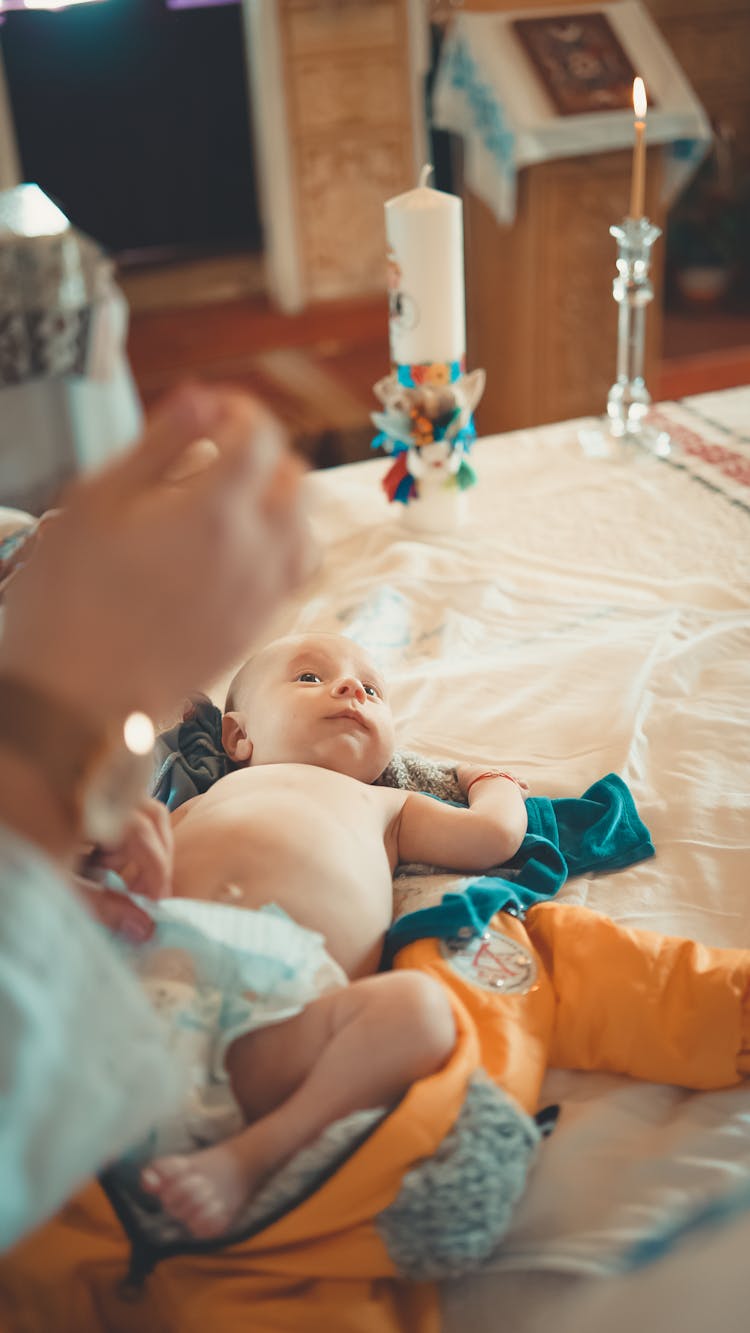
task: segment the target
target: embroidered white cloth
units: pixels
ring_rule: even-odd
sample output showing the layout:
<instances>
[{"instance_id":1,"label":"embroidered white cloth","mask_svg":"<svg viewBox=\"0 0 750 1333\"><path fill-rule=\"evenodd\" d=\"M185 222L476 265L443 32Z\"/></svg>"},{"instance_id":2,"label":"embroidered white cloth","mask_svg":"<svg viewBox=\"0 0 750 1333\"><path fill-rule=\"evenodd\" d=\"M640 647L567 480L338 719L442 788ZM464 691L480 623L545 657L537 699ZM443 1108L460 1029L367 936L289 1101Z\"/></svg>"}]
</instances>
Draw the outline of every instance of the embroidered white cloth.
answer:
<instances>
[{"instance_id":1,"label":"embroidered white cloth","mask_svg":"<svg viewBox=\"0 0 750 1333\"><path fill-rule=\"evenodd\" d=\"M169 1056L162 1024L99 928L82 909L54 866L33 847L0 825L0 1251L51 1214L87 1178L178 1105L183 1089L182 1073Z\"/></svg>"},{"instance_id":2,"label":"embroidered white cloth","mask_svg":"<svg viewBox=\"0 0 750 1333\"><path fill-rule=\"evenodd\" d=\"M630 148L634 139L632 110L599 111L583 115L558 115L546 94L531 61L512 26L514 20L530 14L520 9L505 13L462 14L454 20L444 42L433 92L433 123L464 138L464 171L467 186L490 207L501 224L510 225L515 217L517 173L525 167L545 160ZM648 113L647 142L669 145L663 188L665 200L670 201L685 185L705 154L712 138L709 121L680 67L647 11L633 0L598 5L607 18L636 71L643 77L658 103ZM570 5L564 10L534 10L534 17L572 12ZM622 212L626 214L628 201L624 197Z\"/></svg>"},{"instance_id":3,"label":"embroidered white cloth","mask_svg":"<svg viewBox=\"0 0 750 1333\"><path fill-rule=\"evenodd\" d=\"M125 353L128 318L127 303L112 279L112 265L92 240L75 230L63 213L35 184L23 184L0 192L0 503L40 511L54 501L62 485L74 475L99 464L136 438L142 423L141 408Z\"/></svg>"}]
</instances>

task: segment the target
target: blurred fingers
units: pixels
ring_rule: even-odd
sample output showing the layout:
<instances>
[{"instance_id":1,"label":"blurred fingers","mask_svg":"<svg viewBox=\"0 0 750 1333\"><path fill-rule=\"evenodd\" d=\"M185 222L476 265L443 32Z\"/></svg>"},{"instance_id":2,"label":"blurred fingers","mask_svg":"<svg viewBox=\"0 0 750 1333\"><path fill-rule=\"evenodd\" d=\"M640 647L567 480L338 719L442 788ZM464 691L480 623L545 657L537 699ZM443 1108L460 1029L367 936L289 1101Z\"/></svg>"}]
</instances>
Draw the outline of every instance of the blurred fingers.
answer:
<instances>
[{"instance_id":1,"label":"blurred fingers","mask_svg":"<svg viewBox=\"0 0 750 1333\"><path fill-rule=\"evenodd\" d=\"M181 484L203 471L217 460L219 453L218 446L211 440L206 437L192 441L165 474L165 481L170 484Z\"/></svg>"},{"instance_id":2,"label":"blurred fingers","mask_svg":"<svg viewBox=\"0 0 750 1333\"><path fill-rule=\"evenodd\" d=\"M121 843L118 847L101 853L99 864L121 875L131 892L155 899L166 896L170 892L173 863L173 845L168 813L161 803L149 801L133 813Z\"/></svg>"},{"instance_id":3,"label":"blurred fingers","mask_svg":"<svg viewBox=\"0 0 750 1333\"><path fill-rule=\"evenodd\" d=\"M249 572L259 600L263 601L263 588L274 588L276 597L296 585L309 558L308 533L302 512L300 482L307 468L289 450L284 433L276 420L260 405L244 394L228 394L212 435L220 456L212 467L194 475L187 485L192 488L190 525L194 533L201 532L210 543L216 561L226 564L224 577L242 582Z\"/></svg>"},{"instance_id":4,"label":"blurred fingers","mask_svg":"<svg viewBox=\"0 0 750 1333\"><path fill-rule=\"evenodd\" d=\"M214 423L221 416L226 392L188 383L177 389L160 404L148 421L142 438L128 453L119 458L102 473L101 482L103 489L111 491L113 500L120 500L123 494L135 493L168 477L170 469L177 469L183 456L198 441L212 437Z\"/></svg>"},{"instance_id":5,"label":"blurred fingers","mask_svg":"<svg viewBox=\"0 0 750 1333\"><path fill-rule=\"evenodd\" d=\"M278 461L272 473L268 484L260 500L262 510L268 518L272 518L286 511L298 501L300 482L307 469L300 459L286 451Z\"/></svg>"},{"instance_id":6,"label":"blurred fingers","mask_svg":"<svg viewBox=\"0 0 750 1333\"><path fill-rule=\"evenodd\" d=\"M214 480L218 486L230 489L235 495L244 491L260 503L282 462L290 458L286 436L278 421L257 401L244 394L227 393L211 436L219 451Z\"/></svg>"},{"instance_id":7,"label":"blurred fingers","mask_svg":"<svg viewBox=\"0 0 750 1333\"><path fill-rule=\"evenodd\" d=\"M125 895L117 892L92 886L79 878L74 881L74 886L77 896L84 906L95 919L113 934L118 935L134 943L140 943L150 938L154 930L154 923L148 915Z\"/></svg>"}]
</instances>

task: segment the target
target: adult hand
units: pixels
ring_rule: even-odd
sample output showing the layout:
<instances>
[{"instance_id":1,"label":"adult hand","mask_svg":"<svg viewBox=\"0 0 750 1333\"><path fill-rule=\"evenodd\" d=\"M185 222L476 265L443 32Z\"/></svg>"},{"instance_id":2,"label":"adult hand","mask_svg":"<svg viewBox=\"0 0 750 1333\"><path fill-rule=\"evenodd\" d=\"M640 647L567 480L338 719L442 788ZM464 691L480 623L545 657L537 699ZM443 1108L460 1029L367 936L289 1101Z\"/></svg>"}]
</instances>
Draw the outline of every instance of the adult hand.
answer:
<instances>
[{"instance_id":1,"label":"adult hand","mask_svg":"<svg viewBox=\"0 0 750 1333\"><path fill-rule=\"evenodd\" d=\"M164 804L148 796L132 812L117 846L110 848L96 848L90 864L117 873L131 893L154 899L165 897L171 893L174 845L169 813Z\"/></svg>"},{"instance_id":2,"label":"adult hand","mask_svg":"<svg viewBox=\"0 0 750 1333\"><path fill-rule=\"evenodd\" d=\"M255 401L237 390L187 387L174 394L153 417L139 445L72 489L29 560L9 584L0 652L0 669L18 674L91 714L111 722L138 708L158 718L182 696L207 683L241 655L280 599L301 577L306 547L298 497L300 466L286 450L279 427ZM216 448L204 451L199 466L184 467L196 439L211 439Z\"/></svg>"},{"instance_id":3,"label":"adult hand","mask_svg":"<svg viewBox=\"0 0 750 1333\"><path fill-rule=\"evenodd\" d=\"M173 857L173 837L169 812L162 803L152 798L145 798L130 816L119 844L109 849L97 847L86 856L81 872L73 877L73 886L79 899L91 914L110 931L136 943L143 942L152 935L155 926L152 918L124 892L101 886L95 876L100 870L113 870L118 874L130 893L153 899L163 898L171 892Z\"/></svg>"},{"instance_id":4,"label":"adult hand","mask_svg":"<svg viewBox=\"0 0 750 1333\"><path fill-rule=\"evenodd\" d=\"M155 926L152 918L124 893L119 891L100 887L96 882L87 880L80 876L74 876L72 880L73 889L80 902L93 917L110 932L136 944L144 943L153 933Z\"/></svg>"}]
</instances>

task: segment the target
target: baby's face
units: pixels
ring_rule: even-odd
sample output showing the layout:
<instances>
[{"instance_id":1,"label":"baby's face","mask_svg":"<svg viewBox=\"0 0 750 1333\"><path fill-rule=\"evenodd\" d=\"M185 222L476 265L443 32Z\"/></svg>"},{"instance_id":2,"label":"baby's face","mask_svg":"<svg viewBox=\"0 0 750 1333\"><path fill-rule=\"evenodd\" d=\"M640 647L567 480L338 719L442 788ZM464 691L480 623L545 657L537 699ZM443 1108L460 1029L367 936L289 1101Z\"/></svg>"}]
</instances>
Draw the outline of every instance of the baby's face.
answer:
<instances>
[{"instance_id":1,"label":"baby's face","mask_svg":"<svg viewBox=\"0 0 750 1333\"><path fill-rule=\"evenodd\" d=\"M260 654L240 703L253 749L250 764L279 763L310 763L371 783L381 773L392 756L395 740L393 719L384 680L363 649L349 639L333 635L311 635L278 641Z\"/></svg>"}]
</instances>

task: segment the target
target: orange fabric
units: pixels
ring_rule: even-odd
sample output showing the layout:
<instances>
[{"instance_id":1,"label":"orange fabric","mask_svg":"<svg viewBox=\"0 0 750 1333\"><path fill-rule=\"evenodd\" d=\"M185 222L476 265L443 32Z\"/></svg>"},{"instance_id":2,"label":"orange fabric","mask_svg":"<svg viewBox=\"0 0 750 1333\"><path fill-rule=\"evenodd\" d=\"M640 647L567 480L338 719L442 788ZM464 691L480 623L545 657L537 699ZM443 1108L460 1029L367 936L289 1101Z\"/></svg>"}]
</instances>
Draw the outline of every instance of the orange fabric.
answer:
<instances>
[{"instance_id":1,"label":"orange fabric","mask_svg":"<svg viewBox=\"0 0 750 1333\"><path fill-rule=\"evenodd\" d=\"M448 988L473 1020L480 1047L480 1065L532 1115L536 1109L546 1067L617 1072L643 1079L700 1089L718 1088L736 1083L750 1070L750 950L714 949L684 940L624 927L589 909L551 902L533 906L524 922L499 912L491 926L533 952L538 968L537 983L528 993L503 995L476 987L459 976L434 940L420 940L402 950L395 963L428 971Z\"/></svg>"},{"instance_id":2,"label":"orange fabric","mask_svg":"<svg viewBox=\"0 0 750 1333\"><path fill-rule=\"evenodd\" d=\"M131 1294L121 1288L128 1258L125 1240L101 1190L93 1185L54 1220L0 1262L0 1330L4 1333L135 1333L249 1333L359 1333L439 1333L436 1292L431 1284L411 1284L384 1278L368 1281L359 1278L313 1279L264 1272L250 1262L243 1245L205 1257L187 1257L162 1262L141 1290Z\"/></svg>"},{"instance_id":3,"label":"orange fabric","mask_svg":"<svg viewBox=\"0 0 750 1333\"><path fill-rule=\"evenodd\" d=\"M130 1257L128 1244L100 1188L92 1186L57 1217L0 1262L0 1333L133 1333L206 1333L248 1333L320 1333L438 1333L440 1322L435 1286L399 1280L372 1221L397 1195L405 1171L434 1152L459 1115L468 1081L478 1064L479 1048L471 1019L459 1003L454 1002L458 1044L444 1069L414 1085L396 1109L329 1181L299 1207L254 1238L208 1255L184 1255L160 1262L136 1297L124 1299L119 1290Z\"/></svg>"},{"instance_id":4,"label":"orange fabric","mask_svg":"<svg viewBox=\"0 0 750 1333\"><path fill-rule=\"evenodd\" d=\"M750 983L748 983L743 996L742 1041L740 1052L737 1061L737 1072L744 1077L750 1077Z\"/></svg>"},{"instance_id":5,"label":"orange fabric","mask_svg":"<svg viewBox=\"0 0 750 1333\"><path fill-rule=\"evenodd\" d=\"M456 972L448 959L444 958L435 939L424 939L410 944L398 953L395 964L425 971L444 985L472 1022L479 1045L479 1063L496 1083L506 1089L525 1110L532 1114L536 1111L541 1085L548 1062L548 1053L555 1021L555 1001L551 984L540 965L537 986L525 995L504 995L474 986ZM521 921L500 912L491 925L529 948L528 934Z\"/></svg>"},{"instance_id":6,"label":"orange fabric","mask_svg":"<svg viewBox=\"0 0 750 1333\"><path fill-rule=\"evenodd\" d=\"M0 1333L198 1333L320 1333L438 1333L440 1320L435 1287L399 1281L372 1220L397 1196L404 1173L438 1147L460 1112L468 1080L479 1065L532 1113L547 1064L605 1069L701 1088L731 1085L750 1064L750 1017L745 1000L750 988L750 952L721 951L624 928L583 908L545 902L530 911L525 925L501 913L492 925L535 954L540 975L527 994L504 995L472 985L455 971L435 940L418 941L401 951L395 964L425 970L447 987L459 1034L452 1057L440 1072L415 1084L397 1108L343 1166L312 1197L253 1239L204 1256L182 1256L162 1261L134 1299L124 1300L118 1287L127 1269L128 1245L101 1191L93 1186L0 1263Z\"/></svg>"},{"instance_id":7,"label":"orange fabric","mask_svg":"<svg viewBox=\"0 0 750 1333\"><path fill-rule=\"evenodd\" d=\"M744 1002L750 980L750 950L714 949L690 941L624 927L595 912L569 905L544 903L533 908L527 916L528 935L538 951L551 978L557 999L556 1021L548 1063L570 1069L612 1071L647 1080L702 1089L721 1088L741 1081L738 1066L748 1021Z\"/></svg>"}]
</instances>

